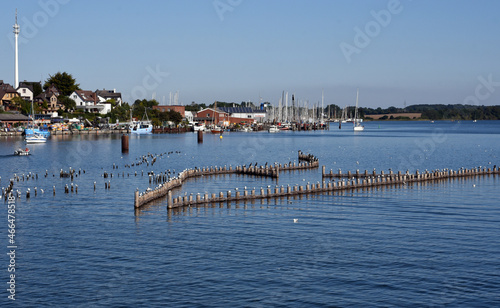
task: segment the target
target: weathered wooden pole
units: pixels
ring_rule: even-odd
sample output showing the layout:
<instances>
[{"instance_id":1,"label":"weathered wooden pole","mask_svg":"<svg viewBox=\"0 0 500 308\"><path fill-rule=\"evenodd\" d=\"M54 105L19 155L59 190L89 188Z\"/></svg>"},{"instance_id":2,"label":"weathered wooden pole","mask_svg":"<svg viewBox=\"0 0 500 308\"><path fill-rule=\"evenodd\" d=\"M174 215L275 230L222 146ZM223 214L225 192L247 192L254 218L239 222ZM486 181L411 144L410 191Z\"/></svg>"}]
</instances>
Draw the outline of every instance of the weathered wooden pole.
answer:
<instances>
[{"instance_id":1,"label":"weathered wooden pole","mask_svg":"<svg viewBox=\"0 0 500 308\"><path fill-rule=\"evenodd\" d=\"M203 143L203 131L198 131L197 136L198 143Z\"/></svg>"},{"instance_id":2,"label":"weathered wooden pole","mask_svg":"<svg viewBox=\"0 0 500 308\"><path fill-rule=\"evenodd\" d=\"M129 136L124 134L124 136L123 134L121 140L122 146L122 153L128 152L129 150Z\"/></svg>"}]
</instances>

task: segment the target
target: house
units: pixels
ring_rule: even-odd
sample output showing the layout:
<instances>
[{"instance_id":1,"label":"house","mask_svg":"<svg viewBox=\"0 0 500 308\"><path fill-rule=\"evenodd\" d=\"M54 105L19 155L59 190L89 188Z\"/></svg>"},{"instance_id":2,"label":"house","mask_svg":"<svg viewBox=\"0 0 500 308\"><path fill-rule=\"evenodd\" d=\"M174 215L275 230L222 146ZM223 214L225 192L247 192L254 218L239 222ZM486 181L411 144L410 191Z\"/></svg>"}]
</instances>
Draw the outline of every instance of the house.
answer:
<instances>
[{"instance_id":1,"label":"house","mask_svg":"<svg viewBox=\"0 0 500 308\"><path fill-rule=\"evenodd\" d=\"M173 111L177 112L181 114L182 118L185 118L185 106L181 105L156 105L158 106L153 106L153 109L158 110L161 112L166 112Z\"/></svg>"},{"instance_id":2,"label":"house","mask_svg":"<svg viewBox=\"0 0 500 308\"><path fill-rule=\"evenodd\" d=\"M212 108L205 108L197 113L197 116L193 118L195 122L203 123L206 125L213 124L225 127L229 126L233 124L252 124L255 120L249 117L243 118L231 115L231 114L222 110L224 108L217 108L216 110Z\"/></svg>"},{"instance_id":3,"label":"house","mask_svg":"<svg viewBox=\"0 0 500 308\"><path fill-rule=\"evenodd\" d=\"M211 125L211 124L224 126L228 126L229 124L229 114L226 113L212 108L205 108L197 113L197 115L194 119L194 121L199 123L203 123L206 125Z\"/></svg>"},{"instance_id":4,"label":"house","mask_svg":"<svg viewBox=\"0 0 500 308\"><path fill-rule=\"evenodd\" d=\"M51 114L55 112L60 109L64 108L63 104L59 102L58 98L59 96L59 90L53 85L52 85L44 92L41 93L34 98L34 102L40 105L44 104L42 103L47 103L47 107L43 109L42 113L45 114Z\"/></svg>"},{"instance_id":5,"label":"house","mask_svg":"<svg viewBox=\"0 0 500 308\"><path fill-rule=\"evenodd\" d=\"M218 109L225 112L230 114L231 117L236 118L247 119L251 119L254 121L263 122L266 116L266 112L263 110L256 109L249 107L218 107Z\"/></svg>"},{"instance_id":6,"label":"house","mask_svg":"<svg viewBox=\"0 0 500 308\"><path fill-rule=\"evenodd\" d=\"M53 93L57 96L61 95L61 94L58 88L53 84L51 84L47 89L46 91L48 92L52 92Z\"/></svg>"},{"instance_id":7,"label":"house","mask_svg":"<svg viewBox=\"0 0 500 308\"><path fill-rule=\"evenodd\" d=\"M185 120L189 122L189 123L193 123L194 122L194 118L196 113L191 111L185 111Z\"/></svg>"},{"instance_id":8,"label":"house","mask_svg":"<svg viewBox=\"0 0 500 308\"><path fill-rule=\"evenodd\" d=\"M122 99L121 93L120 92L116 92L116 89L110 90L102 89L104 90L96 90L95 92L98 96L101 102L102 101L114 100L118 106L121 106L123 102Z\"/></svg>"},{"instance_id":9,"label":"house","mask_svg":"<svg viewBox=\"0 0 500 308\"><path fill-rule=\"evenodd\" d=\"M3 111L13 110L17 110L18 108L19 107L12 103L12 99L16 97L19 97L19 93L9 84L8 83L4 83L3 80L0 80L0 109L5 110Z\"/></svg>"},{"instance_id":10,"label":"house","mask_svg":"<svg viewBox=\"0 0 500 308\"><path fill-rule=\"evenodd\" d=\"M105 114L111 111L111 104L106 102L106 100L102 97L100 97L94 92L86 90L75 90L69 97L75 101L76 105L76 109L80 109L88 112Z\"/></svg>"},{"instance_id":11,"label":"house","mask_svg":"<svg viewBox=\"0 0 500 308\"><path fill-rule=\"evenodd\" d=\"M19 94L22 99L32 102L34 97L34 92L33 85L30 83L24 82L20 82L18 87L16 90Z\"/></svg>"}]
</instances>

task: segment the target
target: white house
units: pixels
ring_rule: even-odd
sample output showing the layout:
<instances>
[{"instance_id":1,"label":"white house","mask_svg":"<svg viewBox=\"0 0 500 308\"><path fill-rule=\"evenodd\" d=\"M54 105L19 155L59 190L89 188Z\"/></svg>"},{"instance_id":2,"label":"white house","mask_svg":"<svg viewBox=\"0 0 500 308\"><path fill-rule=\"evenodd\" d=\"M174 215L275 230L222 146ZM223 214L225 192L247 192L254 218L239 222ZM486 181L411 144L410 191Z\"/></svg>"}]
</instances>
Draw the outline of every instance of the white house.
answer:
<instances>
[{"instance_id":1,"label":"white house","mask_svg":"<svg viewBox=\"0 0 500 308\"><path fill-rule=\"evenodd\" d=\"M32 100L33 102L33 95L34 91L33 90L33 86L24 82L20 82L19 85L19 86L16 90L22 98L31 102Z\"/></svg>"},{"instance_id":2,"label":"white house","mask_svg":"<svg viewBox=\"0 0 500 308\"><path fill-rule=\"evenodd\" d=\"M263 122L266 115L266 113L264 110L254 109L250 107L219 107L216 109L218 109L225 112L230 114L232 118L233 117L238 118L252 119L257 122Z\"/></svg>"},{"instance_id":3,"label":"white house","mask_svg":"<svg viewBox=\"0 0 500 308\"><path fill-rule=\"evenodd\" d=\"M101 114L105 114L111 111L111 104L106 102L104 98L100 97L95 93L91 91L81 90L75 90L69 97L74 100L76 104L76 109L83 109L89 112L93 112L94 113L98 112Z\"/></svg>"},{"instance_id":4,"label":"white house","mask_svg":"<svg viewBox=\"0 0 500 308\"><path fill-rule=\"evenodd\" d=\"M109 100L113 100L118 104L116 105L121 106L123 101L122 100L121 93L116 91L115 89L111 90L108 90L104 89L102 90L96 90L95 93L101 98L105 101Z\"/></svg>"},{"instance_id":5,"label":"white house","mask_svg":"<svg viewBox=\"0 0 500 308\"><path fill-rule=\"evenodd\" d=\"M189 123L193 123L194 121L194 115L192 111L185 111L185 118Z\"/></svg>"}]
</instances>

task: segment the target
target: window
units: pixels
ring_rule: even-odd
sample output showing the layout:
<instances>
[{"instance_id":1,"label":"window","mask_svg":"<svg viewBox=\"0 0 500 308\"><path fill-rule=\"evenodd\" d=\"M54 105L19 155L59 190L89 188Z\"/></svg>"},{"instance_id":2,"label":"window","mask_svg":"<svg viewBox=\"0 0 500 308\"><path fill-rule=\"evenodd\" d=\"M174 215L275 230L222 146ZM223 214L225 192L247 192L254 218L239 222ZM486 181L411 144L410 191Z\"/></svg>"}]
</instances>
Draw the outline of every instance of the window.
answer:
<instances>
[{"instance_id":1,"label":"window","mask_svg":"<svg viewBox=\"0 0 500 308\"><path fill-rule=\"evenodd\" d=\"M252 116L250 115L246 116L249 118L252 118Z\"/></svg>"},{"instance_id":2,"label":"window","mask_svg":"<svg viewBox=\"0 0 500 308\"><path fill-rule=\"evenodd\" d=\"M22 90L24 90L21 92L26 93L26 89L23 88Z\"/></svg>"}]
</instances>

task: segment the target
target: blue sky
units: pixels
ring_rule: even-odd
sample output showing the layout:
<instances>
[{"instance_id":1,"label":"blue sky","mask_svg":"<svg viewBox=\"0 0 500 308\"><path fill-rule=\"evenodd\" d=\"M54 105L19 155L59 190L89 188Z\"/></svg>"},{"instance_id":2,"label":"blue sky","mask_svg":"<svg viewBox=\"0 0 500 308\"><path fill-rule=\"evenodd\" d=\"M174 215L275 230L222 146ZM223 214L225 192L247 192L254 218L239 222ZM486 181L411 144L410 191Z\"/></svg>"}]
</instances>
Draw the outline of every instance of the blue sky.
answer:
<instances>
[{"instance_id":1,"label":"blue sky","mask_svg":"<svg viewBox=\"0 0 500 308\"><path fill-rule=\"evenodd\" d=\"M404 106L414 104L441 104L474 103L482 105L500 105L500 40L499 1L485 0L480 2L456 0L431 1L389 0L377 1L319 0L315 1L289 0L239 0L171 1L154 0L134 1L25 0L3 2L0 19L0 79L14 84L14 55L12 26L16 7L21 31L19 49L19 80L42 81L59 71L71 73L83 89L89 90L117 88L128 101L155 96L160 103L169 101L169 93L179 91L179 103L211 103L215 100L233 102L264 100L277 103L283 90L294 94L298 99L313 104L321 101L321 91L324 90L325 104L334 103L342 106L355 104L356 88L360 91L360 106L373 107Z\"/></svg>"}]
</instances>

